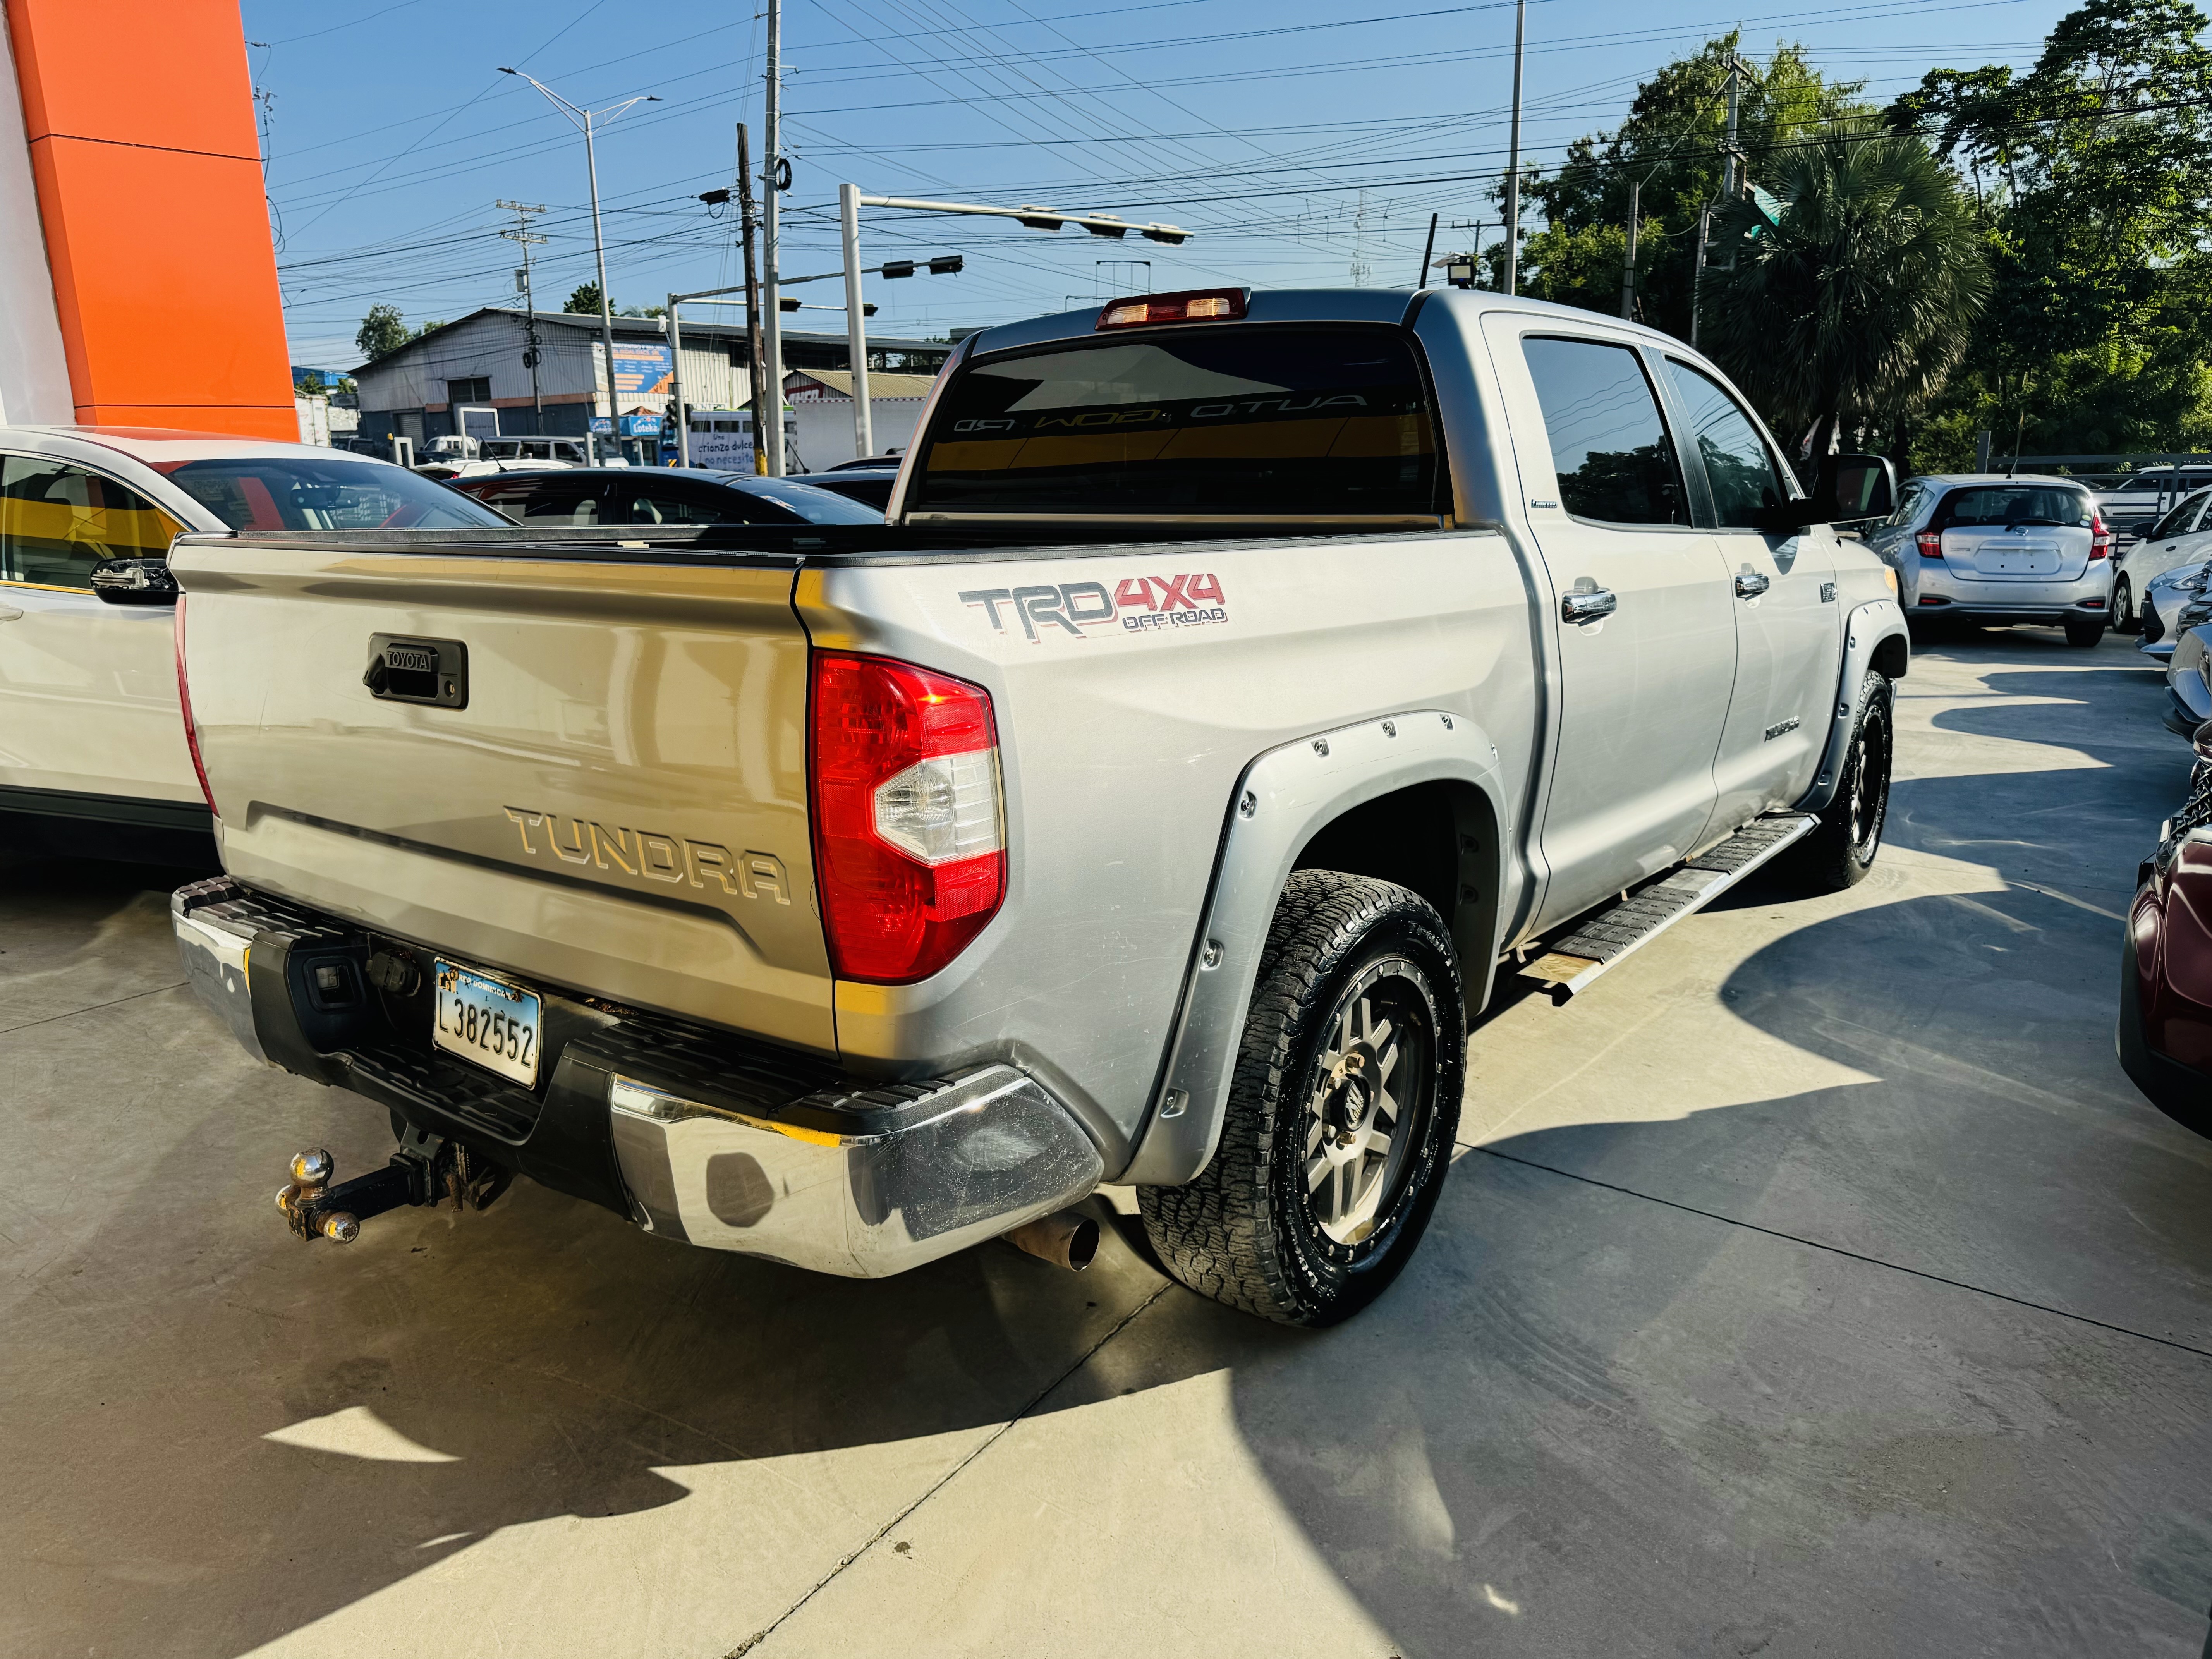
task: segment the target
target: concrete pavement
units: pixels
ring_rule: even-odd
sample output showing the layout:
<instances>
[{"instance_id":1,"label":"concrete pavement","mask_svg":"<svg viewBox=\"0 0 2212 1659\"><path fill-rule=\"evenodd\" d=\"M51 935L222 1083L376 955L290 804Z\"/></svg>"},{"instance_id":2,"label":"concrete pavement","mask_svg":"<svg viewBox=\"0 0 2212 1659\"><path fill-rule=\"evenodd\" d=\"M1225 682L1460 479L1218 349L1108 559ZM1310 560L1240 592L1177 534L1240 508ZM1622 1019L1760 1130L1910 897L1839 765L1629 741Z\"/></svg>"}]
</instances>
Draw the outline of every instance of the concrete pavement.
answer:
<instances>
[{"instance_id":1,"label":"concrete pavement","mask_svg":"<svg viewBox=\"0 0 2212 1659\"><path fill-rule=\"evenodd\" d=\"M1902 690L1889 845L1870 880L1846 896L1806 900L1765 880L1677 928L1565 1010L1515 995L1477 1030L1461 1160L1417 1264L1376 1309L1325 1334L1267 1328L1170 1286L1126 1237L1078 1278L994 1246L882 1284L849 1284L669 1245L525 1183L483 1216L398 1212L346 1250L295 1244L270 1203L291 1150L327 1144L345 1176L383 1159L386 1127L357 1101L252 1065L181 987L167 933L167 873L53 861L0 867L0 1388L1 1652L33 1654L1028 1655L2200 1653L2212 1580L2212 1152L2137 1097L2111 1052L2120 915L2159 818L2179 800L2187 751L2158 726L2159 683L2120 641L2088 653L2021 629L1923 650Z\"/></svg>"}]
</instances>

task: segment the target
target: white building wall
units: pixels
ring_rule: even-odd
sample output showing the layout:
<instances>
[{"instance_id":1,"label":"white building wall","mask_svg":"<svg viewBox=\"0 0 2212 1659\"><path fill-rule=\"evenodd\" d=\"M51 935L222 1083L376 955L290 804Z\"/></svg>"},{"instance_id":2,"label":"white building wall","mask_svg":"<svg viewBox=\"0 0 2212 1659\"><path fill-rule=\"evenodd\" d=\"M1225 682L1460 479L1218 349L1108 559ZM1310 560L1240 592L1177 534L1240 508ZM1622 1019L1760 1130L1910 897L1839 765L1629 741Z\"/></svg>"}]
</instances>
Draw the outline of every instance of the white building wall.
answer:
<instances>
[{"instance_id":1,"label":"white building wall","mask_svg":"<svg viewBox=\"0 0 2212 1659\"><path fill-rule=\"evenodd\" d=\"M72 423L76 412L37 200L4 8L0 8L0 424Z\"/></svg>"},{"instance_id":2,"label":"white building wall","mask_svg":"<svg viewBox=\"0 0 2212 1659\"><path fill-rule=\"evenodd\" d=\"M798 454L808 471L818 471L858 458L854 422L854 403L850 398L821 398L792 402L798 428ZM871 398L869 405L875 454L894 448L903 450L911 445L926 399L920 398Z\"/></svg>"}]
</instances>

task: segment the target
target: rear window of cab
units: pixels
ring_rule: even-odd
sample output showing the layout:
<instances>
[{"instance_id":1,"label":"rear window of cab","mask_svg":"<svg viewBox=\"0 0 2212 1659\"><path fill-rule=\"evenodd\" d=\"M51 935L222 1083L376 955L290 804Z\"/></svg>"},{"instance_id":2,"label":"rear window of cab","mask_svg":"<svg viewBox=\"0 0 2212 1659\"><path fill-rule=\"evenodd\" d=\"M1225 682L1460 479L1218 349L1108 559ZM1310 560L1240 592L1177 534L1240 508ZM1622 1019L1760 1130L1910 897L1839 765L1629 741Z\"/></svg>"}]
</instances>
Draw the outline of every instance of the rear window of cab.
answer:
<instances>
[{"instance_id":1,"label":"rear window of cab","mask_svg":"<svg viewBox=\"0 0 2212 1659\"><path fill-rule=\"evenodd\" d=\"M1156 514L1247 518L1433 516L1439 513L1440 469L1431 399L1409 338L1394 328L1192 326L1185 331L1065 343L985 358L957 373L939 404L906 502L908 510L1030 515Z\"/></svg>"}]
</instances>

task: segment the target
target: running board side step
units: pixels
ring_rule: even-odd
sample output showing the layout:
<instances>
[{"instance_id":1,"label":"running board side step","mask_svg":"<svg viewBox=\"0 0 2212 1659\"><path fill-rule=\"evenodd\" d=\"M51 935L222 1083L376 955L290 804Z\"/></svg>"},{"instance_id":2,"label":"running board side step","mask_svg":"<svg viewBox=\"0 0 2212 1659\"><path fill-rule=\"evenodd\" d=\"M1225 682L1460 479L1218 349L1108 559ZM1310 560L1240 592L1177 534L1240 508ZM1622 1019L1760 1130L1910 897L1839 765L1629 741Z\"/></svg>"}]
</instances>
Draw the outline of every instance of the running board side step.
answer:
<instances>
[{"instance_id":1,"label":"running board side step","mask_svg":"<svg viewBox=\"0 0 2212 1659\"><path fill-rule=\"evenodd\" d=\"M1613 967L1678 922L1699 909L1813 831L1820 819L1809 814L1763 817L1677 868L1673 873L1593 915L1519 971L1522 975L1548 986L1555 1003L1564 1004Z\"/></svg>"}]
</instances>

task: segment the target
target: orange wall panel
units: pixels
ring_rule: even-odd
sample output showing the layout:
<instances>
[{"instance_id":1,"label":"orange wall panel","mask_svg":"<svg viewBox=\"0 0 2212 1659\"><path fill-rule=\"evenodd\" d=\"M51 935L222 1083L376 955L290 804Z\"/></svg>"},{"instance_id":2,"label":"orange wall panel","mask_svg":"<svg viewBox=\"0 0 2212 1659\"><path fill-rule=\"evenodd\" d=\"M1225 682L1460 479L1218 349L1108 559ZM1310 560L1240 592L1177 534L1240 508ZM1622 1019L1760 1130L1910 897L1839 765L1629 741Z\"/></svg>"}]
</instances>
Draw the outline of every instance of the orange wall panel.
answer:
<instances>
[{"instance_id":1,"label":"orange wall panel","mask_svg":"<svg viewBox=\"0 0 2212 1659\"><path fill-rule=\"evenodd\" d=\"M21 89L31 160L78 421L87 423L157 425L297 439L287 345L258 155L240 23L234 0L4 0Z\"/></svg>"},{"instance_id":2,"label":"orange wall panel","mask_svg":"<svg viewBox=\"0 0 2212 1659\"><path fill-rule=\"evenodd\" d=\"M237 0L6 0L28 139L52 134L244 157L258 157L248 67Z\"/></svg>"},{"instance_id":3,"label":"orange wall panel","mask_svg":"<svg viewBox=\"0 0 2212 1659\"><path fill-rule=\"evenodd\" d=\"M147 201L170 204L163 213L67 212L49 227L49 256L58 291L69 294L85 326L64 332L78 403L163 404L292 404L281 316L274 306L252 303L274 281L258 165L230 159L51 137L32 149L40 200L76 204Z\"/></svg>"}]
</instances>

